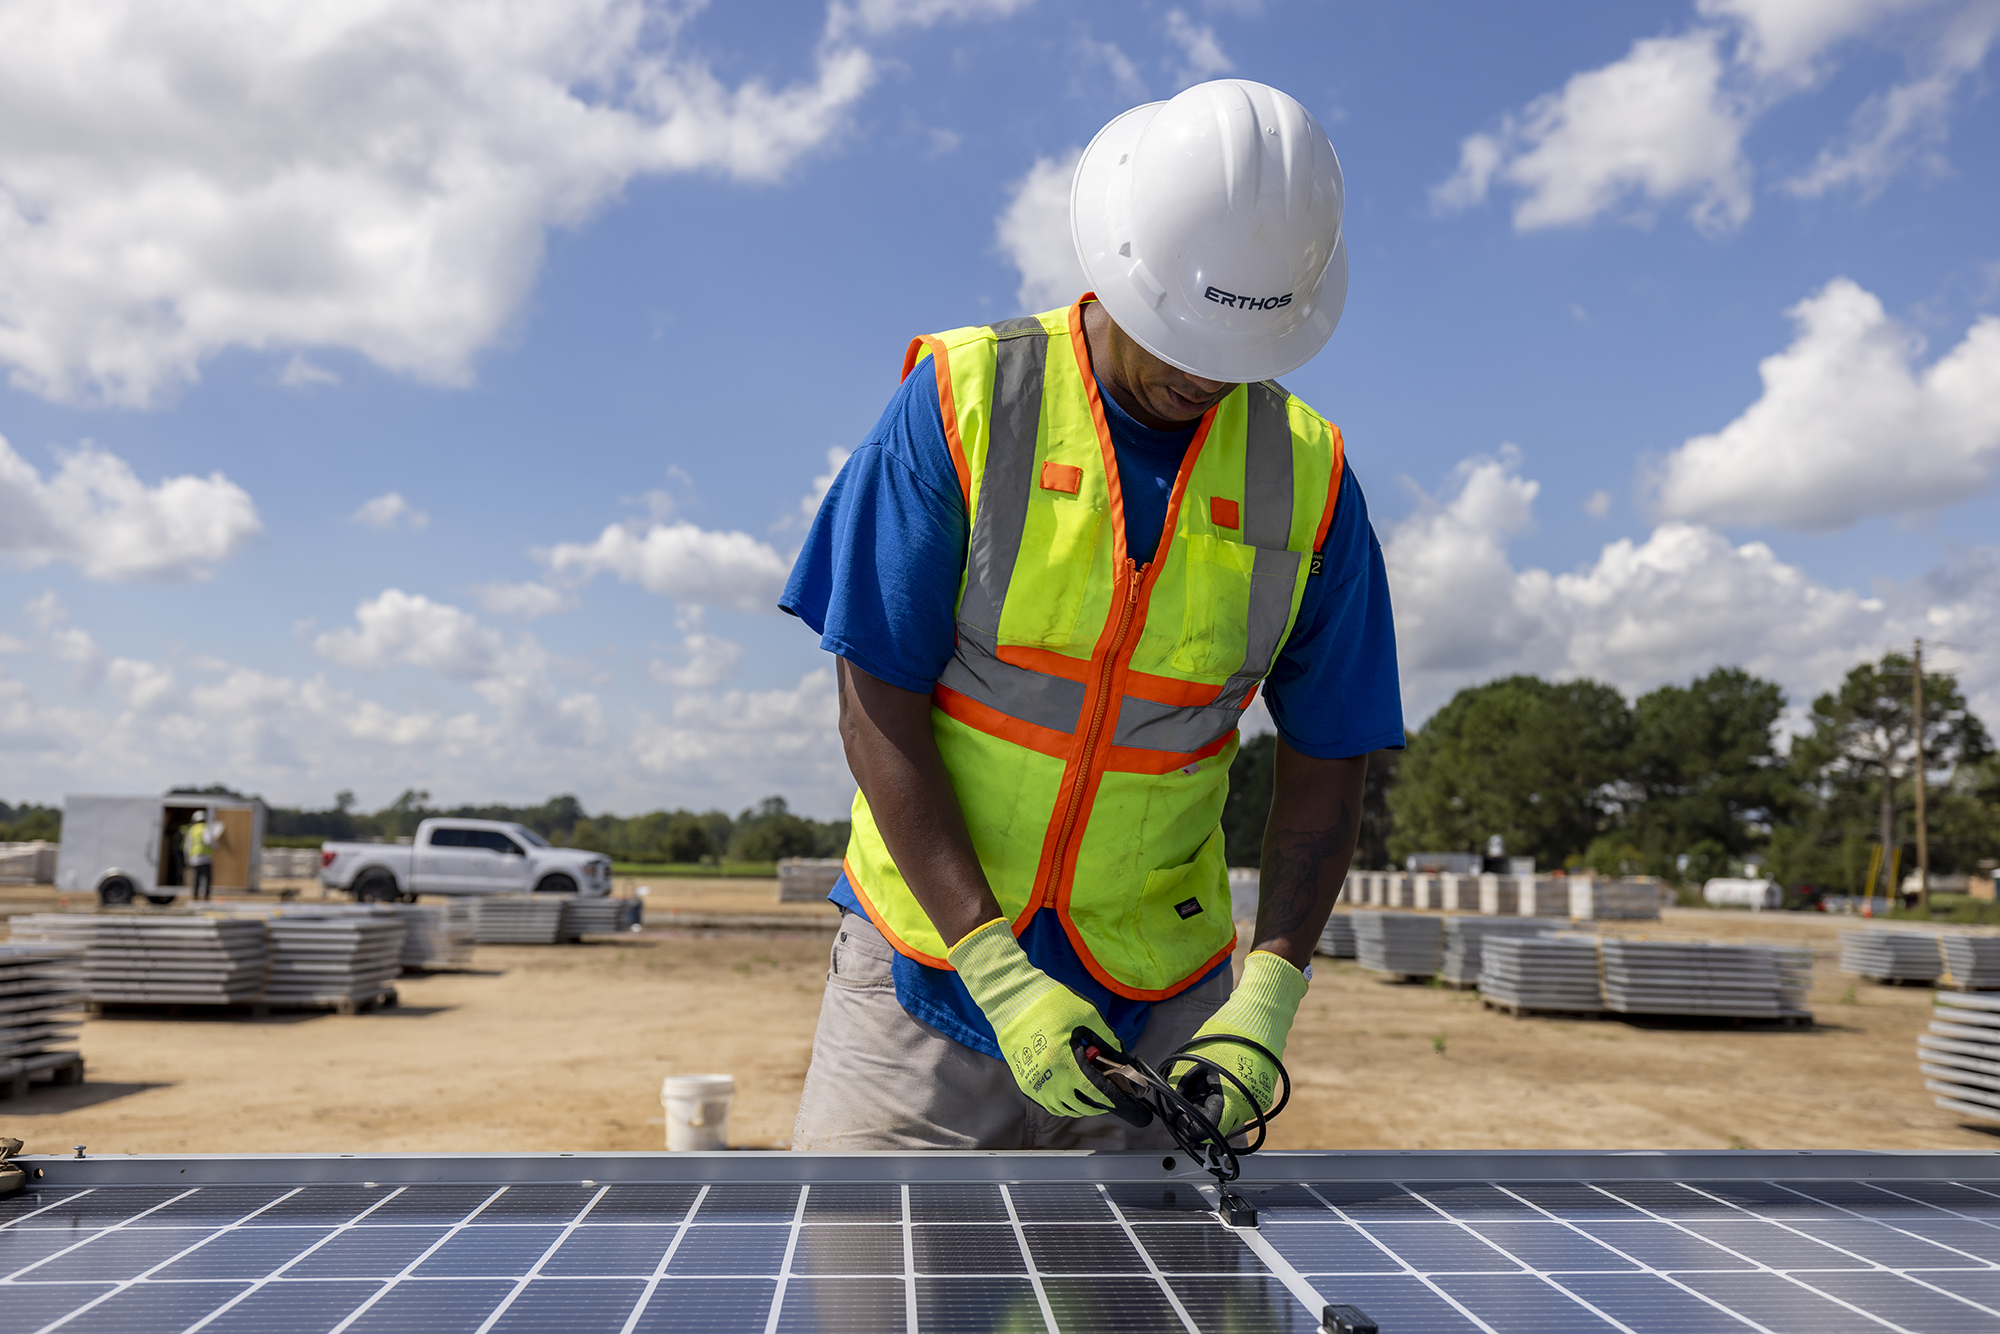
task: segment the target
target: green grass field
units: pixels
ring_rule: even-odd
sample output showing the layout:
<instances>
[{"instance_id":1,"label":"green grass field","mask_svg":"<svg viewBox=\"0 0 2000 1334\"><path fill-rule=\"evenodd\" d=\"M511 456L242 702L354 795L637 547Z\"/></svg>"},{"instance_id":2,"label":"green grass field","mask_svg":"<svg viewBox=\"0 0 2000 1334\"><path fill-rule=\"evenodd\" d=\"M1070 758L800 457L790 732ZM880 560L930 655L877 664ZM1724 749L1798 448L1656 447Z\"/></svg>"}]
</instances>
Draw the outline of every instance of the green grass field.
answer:
<instances>
[{"instance_id":1,"label":"green grass field","mask_svg":"<svg viewBox=\"0 0 2000 1334\"><path fill-rule=\"evenodd\" d=\"M718 865L702 864L613 862L613 874L619 876L655 876L665 878L747 878L770 879L777 877L776 863L730 863Z\"/></svg>"}]
</instances>

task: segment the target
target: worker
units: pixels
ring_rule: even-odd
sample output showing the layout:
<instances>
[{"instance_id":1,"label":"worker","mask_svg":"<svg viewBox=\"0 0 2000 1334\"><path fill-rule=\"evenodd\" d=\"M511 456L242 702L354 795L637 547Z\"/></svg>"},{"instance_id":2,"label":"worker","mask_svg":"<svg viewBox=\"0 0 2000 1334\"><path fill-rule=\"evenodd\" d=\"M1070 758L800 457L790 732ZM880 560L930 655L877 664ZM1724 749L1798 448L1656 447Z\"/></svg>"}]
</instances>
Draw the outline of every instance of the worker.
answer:
<instances>
[{"instance_id":1,"label":"worker","mask_svg":"<svg viewBox=\"0 0 2000 1334\"><path fill-rule=\"evenodd\" d=\"M1114 1117L1071 1051L1077 1028L1157 1065L1195 1037L1258 1098L1227 1088L1225 1133L1271 1105L1277 1070L1244 1039L1281 1060L1314 949L1355 849L1368 753L1403 743L1391 613L1381 554L1338 430L1274 382L1318 353L1341 315L1347 283L1342 174L1319 123L1291 96L1254 82L1225 79L1118 115L1087 146L1072 181L1071 232L1091 291L1066 308L915 339L890 406L823 498L781 601L836 655L841 737L858 788L843 873L829 896L843 911L792 1143L797 1150L1171 1147L1160 1121L1141 1131ZM1232 993L1236 939L1220 821L1241 721L1260 690L1279 738L1253 947Z\"/></svg>"},{"instance_id":2,"label":"worker","mask_svg":"<svg viewBox=\"0 0 2000 1334\"><path fill-rule=\"evenodd\" d=\"M197 810L193 820L183 831L184 860L193 877L193 899L204 900L211 898L213 848L223 841L225 831L219 823L210 825L208 810Z\"/></svg>"}]
</instances>

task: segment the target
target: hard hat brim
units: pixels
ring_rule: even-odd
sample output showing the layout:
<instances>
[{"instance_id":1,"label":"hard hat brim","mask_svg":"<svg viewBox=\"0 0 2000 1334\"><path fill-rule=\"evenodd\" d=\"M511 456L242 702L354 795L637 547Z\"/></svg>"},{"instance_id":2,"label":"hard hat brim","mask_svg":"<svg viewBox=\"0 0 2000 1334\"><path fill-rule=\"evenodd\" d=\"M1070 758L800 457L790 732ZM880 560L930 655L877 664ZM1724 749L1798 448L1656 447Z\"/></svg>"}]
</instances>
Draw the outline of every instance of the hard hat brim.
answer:
<instances>
[{"instance_id":1,"label":"hard hat brim","mask_svg":"<svg viewBox=\"0 0 2000 1334\"><path fill-rule=\"evenodd\" d=\"M1071 214L1073 244L1091 289L1120 328L1153 355L1190 374L1229 383L1251 383L1283 376L1305 364L1323 348L1339 321L1348 292L1348 261L1343 232L1326 266L1311 314L1291 332L1247 346L1221 348L1162 316L1153 295L1141 287L1134 274L1142 257L1119 254L1119 247L1130 239L1125 223L1131 214L1130 173L1119 170L1165 102L1155 102L1128 110L1103 127L1084 150L1072 181Z\"/></svg>"}]
</instances>

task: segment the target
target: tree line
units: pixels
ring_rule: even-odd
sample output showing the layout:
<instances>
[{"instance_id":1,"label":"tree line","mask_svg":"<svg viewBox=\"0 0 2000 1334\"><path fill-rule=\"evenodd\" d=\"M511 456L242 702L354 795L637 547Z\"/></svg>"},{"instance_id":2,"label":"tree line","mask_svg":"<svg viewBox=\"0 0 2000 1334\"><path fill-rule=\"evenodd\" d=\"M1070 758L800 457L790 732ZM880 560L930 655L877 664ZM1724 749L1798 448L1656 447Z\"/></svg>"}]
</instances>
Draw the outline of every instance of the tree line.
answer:
<instances>
[{"instance_id":1,"label":"tree line","mask_svg":"<svg viewBox=\"0 0 2000 1334\"><path fill-rule=\"evenodd\" d=\"M1646 874L1685 884L1737 872L1747 858L1762 857L1778 880L1859 894L1871 880L1879 893L1914 868L1916 761L1920 736L1928 794L1927 830L1932 873L1976 872L2000 854L2000 759L1952 673L1924 671L1922 718L1916 715L1912 656L1894 652L1853 668L1838 687L1813 700L1806 733L1784 743L1778 728L1789 702L1780 686L1734 666L1627 700L1615 687L1589 679L1558 682L1518 675L1462 690L1409 738L1407 750L1372 757L1356 866L1392 867L1418 852L1482 852L1496 835L1509 855L1533 857L1538 869L1590 869L1606 875ZM1247 741L1236 759L1224 821L1232 865L1255 865L1269 799L1275 738Z\"/></svg>"},{"instance_id":2,"label":"tree line","mask_svg":"<svg viewBox=\"0 0 2000 1334\"><path fill-rule=\"evenodd\" d=\"M0 842L58 841L62 814L60 808L32 804L12 805L0 800Z\"/></svg>"},{"instance_id":3,"label":"tree line","mask_svg":"<svg viewBox=\"0 0 2000 1334\"><path fill-rule=\"evenodd\" d=\"M793 813L783 796L771 796L732 817L724 811L658 810L628 817L607 813L591 816L575 795L559 795L532 807L500 804L434 806L427 790L409 789L375 813L358 810L353 792L339 792L331 808L311 809L266 805L266 842L273 845L311 846L326 840L362 841L411 837L422 820L439 816L521 823L555 844L605 852L618 862L661 864L770 863L786 857L831 857L843 854L849 829L846 821L819 821ZM238 796L222 786L184 787L176 791Z\"/></svg>"}]
</instances>

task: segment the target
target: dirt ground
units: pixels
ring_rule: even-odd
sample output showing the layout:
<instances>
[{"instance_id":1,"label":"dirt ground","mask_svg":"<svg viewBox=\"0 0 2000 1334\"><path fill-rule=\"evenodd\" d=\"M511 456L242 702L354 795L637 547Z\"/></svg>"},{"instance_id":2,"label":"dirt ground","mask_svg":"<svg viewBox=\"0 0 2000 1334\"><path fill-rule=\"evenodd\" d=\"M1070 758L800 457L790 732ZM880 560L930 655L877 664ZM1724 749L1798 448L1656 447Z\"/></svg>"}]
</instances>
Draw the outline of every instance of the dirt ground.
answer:
<instances>
[{"instance_id":1,"label":"dirt ground","mask_svg":"<svg viewBox=\"0 0 2000 1334\"><path fill-rule=\"evenodd\" d=\"M747 1148L784 1147L807 1065L830 939L821 905L777 905L774 882L651 882L645 933L565 947L481 946L471 971L403 978L401 1006L364 1016L282 1012L267 1018L104 1017L83 1028L88 1083L0 1101L0 1131L43 1153L85 1144L97 1152L634 1150L663 1146L660 1079L669 1073L728 1072L738 1081L731 1140ZM1669 938L1752 939L1808 944L1816 953L1812 1030L1518 1019L1484 1009L1475 993L1385 982L1349 963L1322 959L1287 1052L1296 1098L1273 1128L1273 1148L1579 1148L2000 1148L2000 1137L1933 1106L1912 1055L1931 993L1859 982L1836 971L1837 932L1859 925L1853 918L1689 911L1615 930ZM663 925L732 915L787 915L798 928L734 932ZM56 907L48 890L0 890L0 915Z\"/></svg>"}]
</instances>

